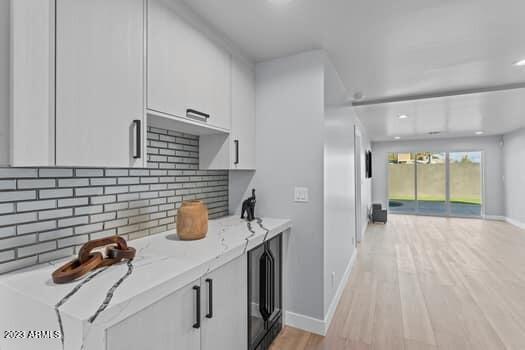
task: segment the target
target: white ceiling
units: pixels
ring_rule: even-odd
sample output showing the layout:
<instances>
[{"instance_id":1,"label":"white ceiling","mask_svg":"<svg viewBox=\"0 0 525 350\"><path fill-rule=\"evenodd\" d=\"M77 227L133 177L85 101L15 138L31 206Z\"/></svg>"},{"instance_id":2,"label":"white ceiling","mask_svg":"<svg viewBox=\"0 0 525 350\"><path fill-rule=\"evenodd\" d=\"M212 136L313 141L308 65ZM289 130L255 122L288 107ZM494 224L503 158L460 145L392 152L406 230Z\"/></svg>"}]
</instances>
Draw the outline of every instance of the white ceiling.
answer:
<instances>
[{"instance_id":1,"label":"white ceiling","mask_svg":"<svg viewBox=\"0 0 525 350\"><path fill-rule=\"evenodd\" d=\"M227 37L256 62L283 56L314 48L323 48L332 60L345 84L350 96L361 91L367 100L450 91L525 82L525 67L516 67L511 64L525 56L525 0L289 0L184 0L191 8ZM485 124L499 126L498 119L511 117L493 114L486 115L487 108L481 108L482 116L469 123L467 119L455 120L453 116L441 116L439 120L455 125L469 124L471 129L483 126L474 123L492 119ZM462 103L473 103L466 109L473 110L478 106L492 105L490 112L496 108L497 98L485 100L485 94L470 98L464 97ZM441 106L430 108L435 112L446 110L450 102L447 98L434 100L432 104ZM394 108L393 106L376 107L377 114ZM369 122L362 120L367 126L388 115L381 115ZM430 102L413 103L409 105L427 106ZM499 111L507 113L507 107L500 106Z\"/></svg>"},{"instance_id":2,"label":"white ceiling","mask_svg":"<svg viewBox=\"0 0 525 350\"><path fill-rule=\"evenodd\" d=\"M415 100L355 107L356 112L365 127L370 138L374 141L382 141L393 140L397 135L403 139L420 139L432 137L442 138L447 137L454 137L475 136L476 131L483 131L485 135L501 135L525 126L525 89L513 89L504 91L471 94L455 96ZM429 136L428 132L441 132L439 136ZM408 119L400 119L399 115L408 115Z\"/></svg>"}]
</instances>

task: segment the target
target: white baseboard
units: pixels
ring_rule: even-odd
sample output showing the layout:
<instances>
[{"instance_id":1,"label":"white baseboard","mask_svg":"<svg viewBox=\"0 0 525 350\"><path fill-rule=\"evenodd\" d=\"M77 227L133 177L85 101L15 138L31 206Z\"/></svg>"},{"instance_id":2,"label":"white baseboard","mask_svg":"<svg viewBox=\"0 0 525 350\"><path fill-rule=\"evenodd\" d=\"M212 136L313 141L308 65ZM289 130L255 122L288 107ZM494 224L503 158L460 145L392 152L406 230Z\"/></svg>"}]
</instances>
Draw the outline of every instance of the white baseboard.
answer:
<instances>
[{"instance_id":1,"label":"white baseboard","mask_svg":"<svg viewBox=\"0 0 525 350\"><path fill-rule=\"evenodd\" d=\"M324 320L313 318L308 316L287 311L286 316L285 323L290 326L296 328L323 336L325 336L328 330L335 312L347 283L355 262L357 254L357 249L354 249L354 252L349 262L332 301L325 316Z\"/></svg>"},{"instance_id":2,"label":"white baseboard","mask_svg":"<svg viewBox=\"0 0 525 350\"><path fill-rule=\"evenodd\" d=\"M506 216L505 221L519 228L524 229L525 229L525 223L519 221L508 217L507 218Z\"/></svg>"},{"instance_id":3,"label":"white baseboard","mask_svg":"<svg viewBox=\"0 0 525 350\"><path fill-rule=\"evenodd\" d=\"M325 335L328 330L337 307L339 303L344 290L347 284L357 256L357 249L354 249L352 256L347 266L343 276L332 301L325 316L324 325L325 323L325 329L323 335Z\"/></svg>"},{"instance_id":4,"label":"white baseboard","mask_svg":"<svg viewBox=\"0 0 525 350\"><path fill-rule=\"evenodd\" d=\"M488 220L501 221L506 221L506 217L505 216L495 215L486 215L485 214L484 219Z\"/></svg>"},{"instance_id":5,"label":"white baseboard","mask_svg":"<svg viewBox=\"0 0 525 350\"><path fill-rule=\"evenodd\" d=\"M309 332L324 336L325 334L325 325L324 320L313 318L305 315L294 313L290 311L286 311L285 324L287 325L296 328Z\"/></svg>"},{"instance_id":6,"label":"white baseboard","mask_svg":"<svg viewBox=\"0 0 525 350\"><path fill-rule=\"evenodd\" d=\"M365 239L364 238L366 234L369 223L367 220L365 223L365 225L363 225L363 228L361 234L361 241Z\"/></svg>"}]
</instances>

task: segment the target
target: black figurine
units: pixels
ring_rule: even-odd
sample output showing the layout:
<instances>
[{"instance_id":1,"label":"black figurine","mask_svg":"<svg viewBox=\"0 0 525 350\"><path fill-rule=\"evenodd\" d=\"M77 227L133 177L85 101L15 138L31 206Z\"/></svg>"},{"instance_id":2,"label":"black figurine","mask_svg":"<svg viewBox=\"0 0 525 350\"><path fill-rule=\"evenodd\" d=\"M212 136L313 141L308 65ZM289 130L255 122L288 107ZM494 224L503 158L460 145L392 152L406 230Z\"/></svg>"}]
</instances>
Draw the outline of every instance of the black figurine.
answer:
<instances>
[{"instance_id":1,"label":"black figurine","mask_svg":"<svg viewBox=\"0 0 525 350\"><path fill-rule=\"evenodd\" d=\"M256 200L255 189L252 189L252 196L243 201L242 206L241 220L242 218L243 220L245 216L245 212L247 215L247 220L252 222L255 218L255 208Z\"/></svg>"}]
</instances>

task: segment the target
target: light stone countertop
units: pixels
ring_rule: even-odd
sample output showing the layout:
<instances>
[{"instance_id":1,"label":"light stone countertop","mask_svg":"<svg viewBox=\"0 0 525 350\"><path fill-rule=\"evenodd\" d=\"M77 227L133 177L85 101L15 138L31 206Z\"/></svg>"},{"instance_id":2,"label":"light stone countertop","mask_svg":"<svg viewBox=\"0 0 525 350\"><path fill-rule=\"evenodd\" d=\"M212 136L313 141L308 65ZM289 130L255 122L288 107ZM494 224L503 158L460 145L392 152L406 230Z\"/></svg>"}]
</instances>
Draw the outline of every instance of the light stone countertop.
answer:
<instances>
[{"instance_id":1,"label":"light stone countertop","mask_svg":"<svg viewBox=\"0 0 525 350\"><path fill-rule=\"evenodd\" d=\"M128 244L138 250L133 262L120 264L92 272L79 281L60 285L52 283L51 274L64 260L37 266L0 277L0 350L17 349L105 349L103 336L106 329L196 280L205 274L238 257L276 235L291 228L291 221L284 219L260 218L249 223L236 217L232 216L209 221L208 235L204 239L196 241L180 241L174 230L132 241ZM64 337L64 347L60 339L4 339L4 331L24 330L26 338L29 330L58 331L62 327Z\"/></svg>"}]
</instances>

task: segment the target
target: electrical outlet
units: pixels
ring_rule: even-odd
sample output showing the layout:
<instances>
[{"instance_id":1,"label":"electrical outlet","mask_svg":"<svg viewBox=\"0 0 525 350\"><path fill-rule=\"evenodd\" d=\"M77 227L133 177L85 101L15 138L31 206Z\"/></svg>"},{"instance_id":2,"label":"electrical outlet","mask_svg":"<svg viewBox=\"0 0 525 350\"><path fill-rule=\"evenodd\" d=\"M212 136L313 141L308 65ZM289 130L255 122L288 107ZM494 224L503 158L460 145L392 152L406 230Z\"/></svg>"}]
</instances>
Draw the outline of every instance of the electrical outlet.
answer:
<instances>
[{"instance_id":1,"label":"electrical outlet","mask_svg":"<svg viewBox=\"0 0 525 350\"><path fill-rule=\"evenodd\" d=\"M294 201L297 202L308 202L309 200L309 193L308 188L304 187L295 187L294 192Z\"/></svg>"}]
</instances>

